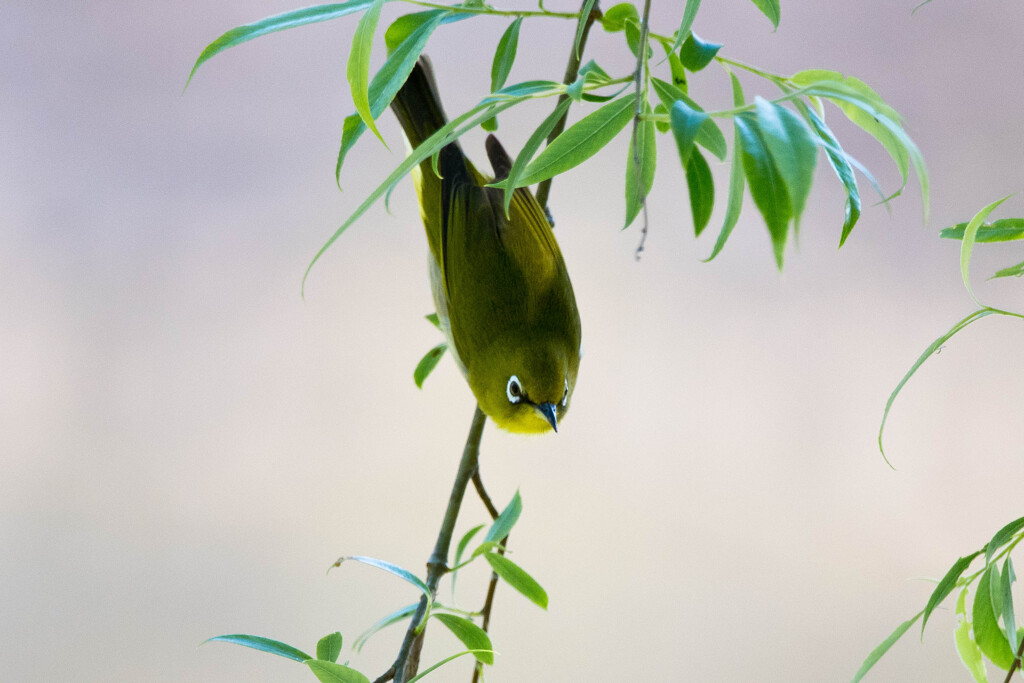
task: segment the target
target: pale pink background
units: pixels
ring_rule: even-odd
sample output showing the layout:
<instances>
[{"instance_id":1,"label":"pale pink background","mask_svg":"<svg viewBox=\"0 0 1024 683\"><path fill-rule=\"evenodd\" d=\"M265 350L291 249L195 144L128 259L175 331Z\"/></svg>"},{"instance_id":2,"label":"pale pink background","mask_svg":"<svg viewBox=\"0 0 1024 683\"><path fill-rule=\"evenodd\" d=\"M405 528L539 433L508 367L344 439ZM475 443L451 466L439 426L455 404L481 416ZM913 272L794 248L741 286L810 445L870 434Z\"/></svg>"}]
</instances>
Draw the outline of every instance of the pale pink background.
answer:
<instances>
[{"instance_id":1,"label":"pale pink background","mask_svg":"<svg viewBox=\"0 0 1024 683\"><path fill-rule=\"evenodd\" d=\"M415 590L365 566L324 573L337 556L362 552L420 570L430 550L474 404L449 359L419 392L410 380L414 364L439 336L421 317L430 310L423 237L409 183L355 225L312 271L304 302L298 284L309 259L340 222L401 158L401 139L390 114L380 124L393 152L365 136L344 169L340 194L332 176L342 119L353 110L343 74L355 17L278 34L233 49L205 65L184 97L180 90L199 50L230 27L296 7L298 1L37 3L6 0L0 11L0 678L11 681L311 681L301 665L203 639L231 631L269 635L311 651L318 637L339 628L349 641L379 616L415 599ZM933 173L932 217L924 227L916 184L886 212L862 182L866 213L846 247L837 253L844 195L822 158L800 237L782 276L774 268L766 232L749 199L733 239L717 261L702 265L721 223L728 166L714 162L720 200L707 235L695 242L681 173L670 140L663 138L646 257L635 263L636 227L621 233L624 139L555 184L551 204L584 319L585 356L571 414L558 436L527 438L486 431L482 464L491 492L504 503L518 486L526 507L512 541L513 557L546 585L552 600L546 614L504 587L498 593L493 633L500 658L488 681L845 681L891 628L923 607L935 576L1021 513L1024 380L1019 322L989 318L954 341L910 383L892 413L887 443L897 472L884 465L874 441L885 398L920 350L973 307L959 280L957 243L937 240L937 230L1022 187L1024 5L938 0L911 17L914 2L784 1L777 34L748 0L706 2L694 27L704 37L726 43L722 54L784 73L816 66L864 78L903 114ZM464 110L488 85L491 46L508 21L483 19L443 27L430 48L450 113ZM913 632L886 657L869 680L967 681L953 648L951 610L934 615L922 646ZM568 22L533 19L526 23L512 80L561 75L573 27ZM995 269L1024 259L1015 245L978 249L976 290L992 304L1024 309L1020 280L983 282ZM829 119L849 149L892 190L897 175L881 149L831 110ZM724 73L712 66L692 81L692 94L712 108L730 105ZM398 629L380 635L352 662L375 676L394 657ZM519 147L550 105L503 117L500 134L510 149ZM592 47L613 74L631 68L621 37L596 33ZM486 571L473 568L460 587L461 605L479 606ZM434 628L423 659L429 663L458 648L453 638ZM655 24L673 30L682 3L656 3ZM458 530L484 520L483 508L470 501ZM469 681L462 661L432 680ZM748 94L773 95L770 86L744 76ZM1024 215L1020 196L997 215ZM465 146L481 159L478 131Z\"/></svg>"}]
</instances>

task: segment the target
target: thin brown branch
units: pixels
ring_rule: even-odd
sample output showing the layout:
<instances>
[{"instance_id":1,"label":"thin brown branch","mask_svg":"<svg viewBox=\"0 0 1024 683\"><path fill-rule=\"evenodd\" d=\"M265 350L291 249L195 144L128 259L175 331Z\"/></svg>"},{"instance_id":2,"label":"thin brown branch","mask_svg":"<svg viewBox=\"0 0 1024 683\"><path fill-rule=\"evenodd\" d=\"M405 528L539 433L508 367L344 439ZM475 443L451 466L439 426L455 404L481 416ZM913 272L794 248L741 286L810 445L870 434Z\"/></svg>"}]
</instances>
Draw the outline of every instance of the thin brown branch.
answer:
<instances>
[{"instance_id":1,"label":"thin brown branch","mask_svg":"<svg viewBox=\"0 0 1024 683\"><path fill-rule=\"evenodd\" d=\"M634 77L636 96L635 111L632 134L632 145L633 152L631 160L637 177L637 194L642 195L644 191L640 155L642 151L639 144L639 128L642 123L641 119L646 103L646 66L648 47L649 25L649 19L651 0L645 0L644 8L641 23L641 31L637 51L637 61ZM643 220L640 241L635 252L635 258L639 261L644 250L648 232L648 217L646 196L638 196L642 206Z\"/></svg>"},{"instance_id":2,"label":"thin brown branch","mask_svg":"<svg viewBox=\"0 0 1024 683\"><path fill-rule=\"evenodd\" d=\"M1004 683L1010 683L1014 673L1021 667L1022 661L1022 657L1024 657L1024 638L1022 638L1014 660L1004 680Z\"/></svg>"},{"instance_id":3,"label":"thin brown branch","mask_svg":"<svg viewBox=\"0 0 1024 683\"><path fill-rule=\"evenodd\" d=\"M494 597L499 578L497 574L492 571L484 605L481 611L482 619L482 629L488 633ZM480 497L493 520L497 518L499 514L483 484L478 467L473 476L473 482ZM478 683L482 673L483 663L477 662L473 672L472 683ZM497 551L499 555L504 555L509 538L507 534L500 542Z\"/></svg>"}]
</instances>

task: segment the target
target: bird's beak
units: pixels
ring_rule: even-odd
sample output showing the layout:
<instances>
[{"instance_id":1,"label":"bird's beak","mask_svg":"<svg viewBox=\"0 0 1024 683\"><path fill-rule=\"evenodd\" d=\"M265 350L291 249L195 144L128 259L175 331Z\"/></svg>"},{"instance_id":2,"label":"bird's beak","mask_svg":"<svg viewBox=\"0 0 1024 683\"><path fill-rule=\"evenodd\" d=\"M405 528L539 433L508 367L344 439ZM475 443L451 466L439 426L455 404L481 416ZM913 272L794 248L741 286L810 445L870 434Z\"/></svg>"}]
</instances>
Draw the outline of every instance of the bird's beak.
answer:
<instances>
[{"instance_id":1,"label":"bird's beak","mask_svg":"<svg viewBox=\"0 0 1024 683\"><path fill-rule=\"evenodd\" d=\"M553 430L557 433L557 416L555 404L548 402L534 405L535 410L550 424Z\"/></svg>"}]
</instances>

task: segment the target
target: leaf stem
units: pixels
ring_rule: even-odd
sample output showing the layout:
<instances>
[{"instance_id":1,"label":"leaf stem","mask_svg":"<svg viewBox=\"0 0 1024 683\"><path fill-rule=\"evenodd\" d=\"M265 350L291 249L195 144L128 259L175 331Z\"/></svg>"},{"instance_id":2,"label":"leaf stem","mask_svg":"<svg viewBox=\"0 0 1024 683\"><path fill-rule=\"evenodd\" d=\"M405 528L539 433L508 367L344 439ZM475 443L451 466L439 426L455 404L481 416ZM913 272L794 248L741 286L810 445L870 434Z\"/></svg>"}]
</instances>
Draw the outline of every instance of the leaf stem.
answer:
<instances>
[{"instance_id":1,"label":"leaf stem","mask_svg":"<svg viewBox=\"0 0 1024 683\"><path fill-rule=\"evenodd\" d=\"M777 83L784 84L789 83L789 78L768 72L748 64L716 55L715 60L721 64L729 65L759 76Z\"/></svg>"},{"instance_id":2,"label":"leaf stem","mask_svg":"<svg viewBox=\"0 0 1024 683\"><path fill-rule=\"evenodd\" d=\"M636 96L632 134L632 145L633 153L630 162L633 164L637 179L637 194L642 195L643 189L641 162L640 158L639 131L647 101L647 69L649 29L649 16L651 5L651 0L645 0L637 52L637 60L634 77ZM635 257L638 262L644 250L648 231L648 217L646 196L638 196L643 216L640 240L635 251Z\"/></svg>"},{"instance_id":3,"label":"leaf stem","mask_svg":"<svg viewBox=\"0 0 1024 683\"><path fill-rule=\"evenodd\" d=\"M445 10L454 13L487 15L509 17L541 17L565 19L577 19L579 13L553 12L545 9L537 10L496 10L485 6L475 7L463 7L440 4L418 0L403 0L407 3L423 7Z\"/></svg>"}]
</instances>

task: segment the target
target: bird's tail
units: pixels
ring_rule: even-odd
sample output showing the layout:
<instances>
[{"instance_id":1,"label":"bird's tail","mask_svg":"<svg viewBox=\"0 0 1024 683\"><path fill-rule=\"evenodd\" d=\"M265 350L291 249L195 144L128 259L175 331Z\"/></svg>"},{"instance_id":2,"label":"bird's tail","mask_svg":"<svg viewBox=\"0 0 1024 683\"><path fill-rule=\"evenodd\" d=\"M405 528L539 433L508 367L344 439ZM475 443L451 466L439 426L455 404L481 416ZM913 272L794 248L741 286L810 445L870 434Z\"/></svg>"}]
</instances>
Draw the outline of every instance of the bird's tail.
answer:
<instances>
[{"instance_id":1,"label":"bird's tail","mask_svg":"<svg viewBox=\"0 0 1024 683\"><path fill-rule=\"evenodd\" d=\"M391 102L391 107L412 147L415 148L445 125L447 121L438 93L430 62L425 56L421 56L404 84Z\"/></svg>"}]
</instances>

